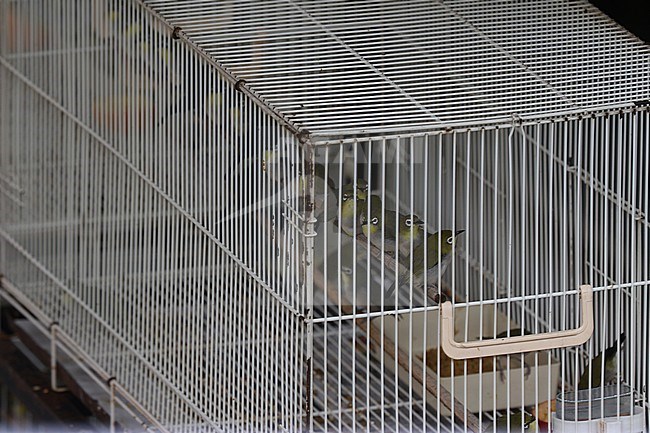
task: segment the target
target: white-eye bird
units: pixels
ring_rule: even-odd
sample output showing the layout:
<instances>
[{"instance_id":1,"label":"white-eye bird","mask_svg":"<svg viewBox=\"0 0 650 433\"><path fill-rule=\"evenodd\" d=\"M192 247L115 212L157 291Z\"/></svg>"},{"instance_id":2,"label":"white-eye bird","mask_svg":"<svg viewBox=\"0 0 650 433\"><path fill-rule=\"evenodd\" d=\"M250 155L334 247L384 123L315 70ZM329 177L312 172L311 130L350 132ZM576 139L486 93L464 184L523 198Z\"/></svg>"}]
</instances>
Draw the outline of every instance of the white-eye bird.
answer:
<instances>
[{"instance_id":1,"label":"white-eye bird","mask_svg":"<svg viewBox=\"0 0 650 433\"><path fill-rule=\"evenodd\" d=\"M438 285L438 277L443 275L452 259L453 248L457 238L465 230L460 230L455 233L450 230L443 230L427 236L426 243L426 255L424 243L420 244L411 255L407 257L403 263L407 269L412 269L412 273L406 270L399 273L397 283L392 286L388 293L389 299L394 299L396 286L400 290L408 291L410 282L412 281L414 291L423 289L426 275L427 284Z\"/></svg>"},{"instance_id":2,"label":"white-eye bird","mask_svg":"<svg viewBox=\"0 0 650 433\"><path fill-rule=\"evenodd\" d=\"M356 190L354 183L349 183L342 187L340 194L341 199L340 208L340 226L343 232L352 237L362 233L361 225L358 218L366 211L366 207L368 188L368 183L361 179L357 179L356 186ZM381 210L381 199L377 196L372 196L372 201L371 208L378 206ZM335 225L338 225L338 215L335 221ZM356 232L354 226L356 220ZM355 201L356 203L356 213L355 210Z\"/></svg>"},{"instance_id":3,"label":"white-eye bird","mask_svg":"<svg viewBox=\"0 0 650 433\"><path fill-rule=\"evenodd\" d=\"M604 385L608 385L616 382L618 378L617 358L618 348L622 346L626 338L625 333L622 333L619 339L620 345L616 342L604 351L599 353L591 362L591 376L590 371L589 364L586 365L583 373L578 383L578 389L588 389L591 384L591 389L600 387L603 374L603 363L604 365Z\"/></svg>"},{"instance_id":4,"label":"white-eye bird","mask_svg":"<svg viewBox=\"0 0 650 433\"><path fill-rule=\"evenodd\" d=\"M496 432L508 432L508 423L510 428L509 432L515 433L521 431L522 429L527 432L532 432L536 430L537 426L536 418L528 413L517 410L511 414L502 416L496 420ZM494 425L485 430L488 433L495 430Z\"/></svg>"},{"instance_id":5,"label":"white-eye bird","mask_svg":"<svg viewBox=\"0 0 650 433\"><path fill-rule=\"evenodd\" d=\"M423 223L417 216L413 215L409 216L398 214L394 211L386 210L384 214L386 218L382 218L381 207L377 208L370 206L370 220L365 213L360 215L360 221L364 235L369 238L371 244L381 249L382 247L382 225L383 227L383 252L394 253L397 245L401 255L406 256L410 255L411 251L411 244L415 248L423 241L426 232L424 228Z\"/></svg>"},{"instance_id":6,"label":"white-eye bird","mask_svg":"<svg viewBox=\"0 0 650 433\"><path fill-rule=\"evenodd\" d=\"M400 224L399 226L401 230L399 233L399 251L404 257L408 257L424 240L424 238L428 235L425 224L418 216L414 215L408 216L400 215Z\"/></svg>"}]
</instances>

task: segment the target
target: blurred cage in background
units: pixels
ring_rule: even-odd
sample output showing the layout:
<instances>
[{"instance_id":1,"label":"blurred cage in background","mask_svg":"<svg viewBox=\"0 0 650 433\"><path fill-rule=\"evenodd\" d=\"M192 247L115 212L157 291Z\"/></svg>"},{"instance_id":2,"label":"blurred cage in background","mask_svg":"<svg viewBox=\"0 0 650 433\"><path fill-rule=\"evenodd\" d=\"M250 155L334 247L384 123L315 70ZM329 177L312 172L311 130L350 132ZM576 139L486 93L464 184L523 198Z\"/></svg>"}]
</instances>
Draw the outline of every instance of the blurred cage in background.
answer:
<instances>
[{"instance_id":1,"label":"blurred cage in background","mask_svg":"<svg viewBox=\"0 0 650 433\"><path fill-rule=\"evenodd\" d=\"M289 1L192 2L141 0L0 0L0 220L2 296L52 336L148 428L166 431L242 430L307 431L519 431L536 424L542 429L581 431L597 428L634 432L647 431L649 408L648 266L650 134L650 49L585 1L530 3L459 1L365 2ZM471 345L534 340L524 352L457 360L439 346L450 339ZM558 332L579 329L593 312L593 335L583 344L533 351ZM442 303L452 304L451 332L442 334Z\"/></svg>"}]
</instances>

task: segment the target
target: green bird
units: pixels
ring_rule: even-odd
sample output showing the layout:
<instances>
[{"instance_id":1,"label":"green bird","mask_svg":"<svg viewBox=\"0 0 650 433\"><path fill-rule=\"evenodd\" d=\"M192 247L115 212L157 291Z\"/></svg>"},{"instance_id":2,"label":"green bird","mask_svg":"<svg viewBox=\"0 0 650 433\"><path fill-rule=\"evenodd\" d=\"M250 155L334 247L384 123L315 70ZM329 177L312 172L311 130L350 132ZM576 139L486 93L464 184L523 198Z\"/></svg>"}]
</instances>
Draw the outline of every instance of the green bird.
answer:
<instances>
[{"instance_id":1,"label":"green bird","mask_svg":"<svg viewBox=\"0 0 650 433\"><path fill-rule=\"evenodd\" d=\"M537 427L536 418L528 413L518 410L507 416L506 415L499 417L496 421L496 431L501 432L508 432L508 423L510 428L509 432L515 432L523 430L530 432L535 431ZM487 429L488 432L495 430L494 425Z\"/></svg>"},{"instance_id":2,"label":"green bird","mask_svg":"<svg viewBox=\"0 0 650 433\"><path fill-rule=\"evenodd\" d=\"M414 215L406 216L400 214L399 251L402 256L407 257L423 242L425 237L428 235L425 224L418 216Z\"/></svg>"},{"instance_id":3,"label":"green bird","mask_svg":"<svg viewBox=\"0 0 650 433\"><path fill-rule=\"evenodd\" d=\"M601 383L603 363L605 368L604 377L604 386L616 382L618 377L617 356L619 344L615 343L603 352L600 352L591 362L591 376L589 365L586 365L583 373L578 383L578 389L589 389L590 383L592 389L600 387ZM622 333L619 339L621 348L625 340L625 333Z\"/></svg>"},{"instance_id":4,"label":"green bird","mask_svg":"<svg viewBox=\"0 0 650 433\"><path fill-rule=\"evenodd\" d=\"M366 200L367 196L368 188L368 183L363 179L358 178L356 182L356 188L357 196L362 200ZM347 198L351 198L354 193L355 188L354 186L354 182L347 183L349 184L344 185L341 192L345 201L347 194Z\"/></svg>"},{"instance_id":5,"label":"green bird","mask_svg":"<svg viewBox=\"0 0 650 433\"><path fill-rule=\"evenodd\" d=\"M410 282L412 277L413 289L415 291L424 287L425 274L428 284L437 284L438 277L443 275L452 259L453 247L457 238L464 230L457 231L455 234L450 230L441 230L443 231L428 235L426 245L426 270L425 267L425 258L424 243L415 248L413 254L407 257L404 264L407 268L412 265L412 274L407 270L400 272L396 284L394 283L388 293L389 299L394 299L396 287L408 291Z\"/></svg>"},{"instance_id":6,"label":"green bird","mask_svg":"<svg viewBox=\"0 0 650 433\"><path fill-rule=\"evenodd\" d=\"M343 232L352 237L362 233L361 224L358 223L360 217L366 210L366 205L368 189L368 183L362 179L357 179L356 190L354 184L350 183L342 187L340 194L341 199L340 208L340 226ZM376 205L381 210L381 199L377 196L373 196L372 200L375 201L370 205L373 209ZM338 226L338 216L334 224ZM355 221L357 222L356 231L354 227ZM355 201L356 203L356 213L355 210Z\"/></svg>"},{"instance_id":7,"label":"green bird","mask_svg":"<svg viewBox=\"0 0 650 433\"><path fill-rule=\"evenodd\" d=\"M371 205L370 212L370 220L365 213L360 215L360 221L364 235L369 238L371 244L381 249L382 247L382 225L383 227L383 244L384 252L394 253L397 247L401 256L408 256L411 251L411 238L413 241L412 245L415 249L423 240L426 232L424 228L424 224L417 216L413 215L409 216L398 214L394 211L386 210L383 219L381 212L381 207L377 208ZM396 241L396 230L397 234L398 243Z\"/></svg>"}]
</instances>

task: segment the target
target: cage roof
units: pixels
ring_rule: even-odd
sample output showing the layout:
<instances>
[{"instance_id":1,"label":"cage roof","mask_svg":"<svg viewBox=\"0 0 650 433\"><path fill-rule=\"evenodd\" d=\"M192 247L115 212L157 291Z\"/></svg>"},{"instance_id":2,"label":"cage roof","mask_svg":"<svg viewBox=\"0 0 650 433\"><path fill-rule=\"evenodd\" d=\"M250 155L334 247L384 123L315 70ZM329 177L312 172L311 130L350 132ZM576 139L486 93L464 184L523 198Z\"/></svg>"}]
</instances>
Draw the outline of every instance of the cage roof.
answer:
<instances>
[{"instance_id":1,"label":"cage roof","mask_svg":"<svg viewBox=\"0 0 650 433\"><path fill-rule=\"evenodd\" d=\"M630 107L650 98L650 48L584 0L551 0L539 2L464 0L382 1L354 0L252 0L230 1L182 0L145 0L145 3L230 74L262 102L296 129L320 136L390 133L509 122L515 114L524 120Z\"/></svg>"}]
</instances>

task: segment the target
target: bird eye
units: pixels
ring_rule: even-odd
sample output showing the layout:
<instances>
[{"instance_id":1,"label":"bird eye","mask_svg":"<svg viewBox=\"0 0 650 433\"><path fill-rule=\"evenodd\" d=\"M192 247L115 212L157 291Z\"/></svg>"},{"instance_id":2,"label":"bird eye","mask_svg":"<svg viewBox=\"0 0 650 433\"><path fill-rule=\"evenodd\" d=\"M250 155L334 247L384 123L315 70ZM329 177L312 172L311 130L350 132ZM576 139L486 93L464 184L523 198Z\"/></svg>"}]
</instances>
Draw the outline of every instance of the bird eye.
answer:
<instances>
[{"instance_id":1,"label":"bird eye","mask_svg":"<svg viewBox=\"0 0 650 433\"><path fill-rule=\"evenodd\" d=\"M407 218L405 221L405 223L407 227L411 227L412 223L412 222L411 218Z\"/></svg>"},{"instance_id":2,"label":"bird eye","mask_svg":"<svg viewBox=\"0 0 650 433\"><path fill-rule=\"evenodd\" d=\"M378 223L378 218L376 217L374 217L371 221L373 225L377 225Z\"/></svg>"},{"instance_id":3,"label":"bird eye","mask_svg":"<svg viewBox=\"0 0 650 433\"><path fill-rule=\"evenodd\" d=\"M454 240L453 236L449 237L446 241L449 245L452 245L453 244L453 240Z\"/></svg>"},{"instance_id":4,"label":"bird eye","mask_svg":"<svg viewBox=\"0 0 650 433\"><path fill-rule=\"evenodd\" d=\"M349 199L349 195L348 194L344 194L342 197L342 198L343 201L347 201Z\"/></svg>"},{"instance_id":5,"label":"bird eye","mask_svg":"<svg viewBox=\"0 0 650 433\"><path fill-rule=\"evenodd\" d=\"M350 268L346 267L342 267L342 271L346 274L351 274L352 272L352 270Z\"/></svg>"}]
</instances>

